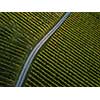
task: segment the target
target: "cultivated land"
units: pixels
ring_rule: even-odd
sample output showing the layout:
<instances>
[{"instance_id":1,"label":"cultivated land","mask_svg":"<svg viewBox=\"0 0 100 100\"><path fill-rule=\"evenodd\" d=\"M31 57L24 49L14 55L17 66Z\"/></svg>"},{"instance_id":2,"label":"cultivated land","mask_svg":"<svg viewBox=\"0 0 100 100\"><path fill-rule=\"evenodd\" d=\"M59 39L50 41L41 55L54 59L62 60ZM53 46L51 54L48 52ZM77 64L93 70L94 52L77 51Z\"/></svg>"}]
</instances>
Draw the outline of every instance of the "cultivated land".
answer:
<instances>
[{"instance_id":1,"label":"cultivated land","mask_svg":"<svg viewBox=\"0 0 100 100\"><path fill-rule=\"evenodd\" d=\"M53 35L44 45L40 50L33 61L23 86L79 86L100 86L100 19L99 15L100 13L72 13L71 15L65 22Z\"/></svg>"},{"instance_id":2,"label":"cultivated land","mask_svg":"<svg viewBox=\"0 0 100 100\"><path fill-rule=\"evenodd\" d=\"M0 13L0 86L15 86L15 85L17 81L22 68L27 58L31 51L38 42L45 36L47 32L51 30L54 25L59 21L63 14L63 13L43 13L11 13L3 12L5 13Z\"/></svg>"},{"instance_id":3,"label":"cultivated land","mask_svg":"<svg viewBox=\"0 0 100 100\"><path fill-rule=\"evenodd\" d=\"M17 81L16 86L17 87L21 87L22 86L25 79L27 73L34 58L40 49L44 44L54 33L64 22L70 15L71 13L70 12L66 12L63 16L51 30L38 42L31 52L26 60L22 70Z\"/></svg>"},{"instance_id":4,"label":"cultivated land","mask_svg":"<svg viewBox=\"0 0 100 100\"><path fill-rule=\"evenodd\" d=\"M85 87L89 86L96 87L100 86L100 13L94 13L90 12L92 13L71 13L71 15L56 31L46 42L40 49L33 60L33 61L29 69L27 74L23 85L21 86L76 86L85 86ZM19 76L26 61L29 56L29 55L34 48L39 42L56 24L62 17L65 13L40 12L36 13L28 13L30 12L24 13L13 13L1 12L0 15L0 86L16 86Z\"/></svg>"}]
</instances>

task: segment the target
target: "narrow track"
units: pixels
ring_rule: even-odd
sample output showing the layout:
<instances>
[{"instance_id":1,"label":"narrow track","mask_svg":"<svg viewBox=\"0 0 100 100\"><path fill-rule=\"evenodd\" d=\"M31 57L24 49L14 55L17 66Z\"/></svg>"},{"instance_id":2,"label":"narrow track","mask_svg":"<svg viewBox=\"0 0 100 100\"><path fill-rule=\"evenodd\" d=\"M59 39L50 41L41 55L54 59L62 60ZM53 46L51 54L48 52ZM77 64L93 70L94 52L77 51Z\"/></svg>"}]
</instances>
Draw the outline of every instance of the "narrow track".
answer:
<instances>
[{"instance_id":1,"label":"narrow track","mask_svg":"<svg viewBox=\"0 0 100 100\"><path fill-rule=\"evenodd\" d=\"M66 19L67 18L68 18L71 13L72 12L66 12L64 15L56 25L44 36L41 40L34 48L27 59L24 65L20 75L16 84L16 87L21 87L24 81L29 68L35 56L39 50L43 45L50 37L62 24Z\"/></svg>"}]
</instances>

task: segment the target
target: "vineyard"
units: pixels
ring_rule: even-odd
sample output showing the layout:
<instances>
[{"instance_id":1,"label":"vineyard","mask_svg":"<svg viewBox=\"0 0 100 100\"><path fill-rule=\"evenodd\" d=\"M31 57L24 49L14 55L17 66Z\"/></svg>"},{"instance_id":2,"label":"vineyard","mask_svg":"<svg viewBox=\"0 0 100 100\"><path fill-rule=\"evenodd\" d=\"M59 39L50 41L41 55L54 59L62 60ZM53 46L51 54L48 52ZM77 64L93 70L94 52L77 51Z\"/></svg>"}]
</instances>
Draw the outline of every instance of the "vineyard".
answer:
<instances>
[{"instance_id":1,"label":"vineyard","mask_svg":"<svg viewBox=\"0 0 100 100\"><path fill-rule=\"evenodd\" d=\"M33 61L32 66L31 64L30 70L25 81L24 86L54 86L52 87L59 86L68 86L66 87L75 86L77 87L82 86L86 86L84 87L91 86L89 87L97 86L95 87L100 86L100 21L95 17L88 13L73 13L65 22L54 34L44 45Z\"/></svg>"},{"instance_id":2,"label":"vineyard","mask_svg":"<svg viewBox=\"0 0 100 100\"><path fill-rule=\"evenodd\" d=\"M32 49L45 34L56 24L63 14L64 13L43 13L39 12L41 13L0 13L0 86L15 86L17 80L24 63Z\"/></svg>"},{"instance_id":3,"label":"vineyard","mask_svg":"<svg viewBox=\"0 0 100 100\"><path fill-rule=\"evenodd\" d=\"M28 87L63 87L61 86L68 87L82 87L80 86L89 87L99 87L100 85L100 13L92 13L86 12L88 13L83 13L73 12L66 20L46 42L40 49L33 60L24 81L23 86ZM11 12L4 12L0 13L0 86L15 86L19 76L23 68L23 66L26 60L31 52L40 40L51 30L62 17L65 13L53 12L32 12L19 12L15 13Z\"/></svg>"}]
</instances>

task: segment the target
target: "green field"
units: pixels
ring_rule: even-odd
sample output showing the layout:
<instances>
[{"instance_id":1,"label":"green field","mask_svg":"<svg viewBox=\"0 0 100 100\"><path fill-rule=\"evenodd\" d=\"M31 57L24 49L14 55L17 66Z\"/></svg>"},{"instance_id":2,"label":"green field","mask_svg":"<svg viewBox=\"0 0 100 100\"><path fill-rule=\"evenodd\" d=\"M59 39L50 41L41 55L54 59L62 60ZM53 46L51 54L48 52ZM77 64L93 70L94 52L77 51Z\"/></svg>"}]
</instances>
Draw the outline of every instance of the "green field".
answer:
<instances>
[{"instance_id":1,"label":"green field","mask_svg":"<svg viewBox=\"0 0 100 100\"><path fill-rule=\"evenodd\" d=\"M60 27L46 42L39 51L33 60L33 61L26 76L23 86L28 87L32 87L30 86L37 87L60 87L64 86L69 87L99 87L100 85L100 13L86 12L88 13L78 12L73 12ZM61 18L64 14L64 12L1 12L0 15L0 84L1 88L3 86L8 87L15 86L26 60L31 52L40 40L52 29Z\"/></svg>"},{"instance_id":2,"label":"green field","mask_svg":"<svg viewBox=\"0 0 100 100\"><path fill-rule=\"evenodd\" d=\"M0 15L0 86L15 86L17 80L21 70L27 58L31 51L34 47L41 39L58 21L62 17L63 13L57 13L49 12L51 13L45 12L37 12L39 13L33 12L35 13L29 12L26 13L22 12L21 13L19 12L15 13L11 12L1 12Z\"/></svg>"},{"instance_id":3,"label":"green field","mask_svg":"<svg viewBox=\"0 0 100 100\"><path fill-rule=\"evenodd\" d=\"M66 86L68 87L73 86L81 87L79 86L90 87L96 87L100 86L100 18L100 13L72 13L71 15L64 23L54 34L44 45L40 50L37 55L33 61L29 71L26 78L23 86L40 86L38 87L47 86L54 86L52 87L59 86Z\"/></svg>"}]
</instances>

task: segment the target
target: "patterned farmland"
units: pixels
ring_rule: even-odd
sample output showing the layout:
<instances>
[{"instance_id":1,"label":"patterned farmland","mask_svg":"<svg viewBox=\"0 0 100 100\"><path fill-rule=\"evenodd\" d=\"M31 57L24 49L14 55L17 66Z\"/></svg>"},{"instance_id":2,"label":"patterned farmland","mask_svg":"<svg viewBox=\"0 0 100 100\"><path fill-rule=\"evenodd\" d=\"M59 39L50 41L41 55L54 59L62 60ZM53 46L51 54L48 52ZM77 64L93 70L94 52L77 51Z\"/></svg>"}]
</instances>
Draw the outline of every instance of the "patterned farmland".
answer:
<instances>
[{"instance_id":1,"label":"patterned farmland","mask_svg":"<svg viewBox=\"0 0 100 100\"><path fill-rule=\"evenodd\" d=\"M64 13L41 12L36 13L28 12L23 13L25 12L18 13L20 12L15 13L11 12L1 12L0 15L0 86L15 86L17 80L21 70L29 54L34 47L38 42L60 19L63 14Z\"/></svg>"},{"instance_id":2,"label":"patterned farmland","mask_svg":"<svg viewBox=\"0 0 100 100\"><path fill-rule=\"evenodd\" d=\"M100 86L100 21L98 13L72 13L72 14L64 23L55 33L44 45L40 50L37 55L33 61L23 86L68 86L66 87L75 86L83 86L87 87L89 86L91 87L96 86L96 87Z\"/></svg>"}]
</instances>

